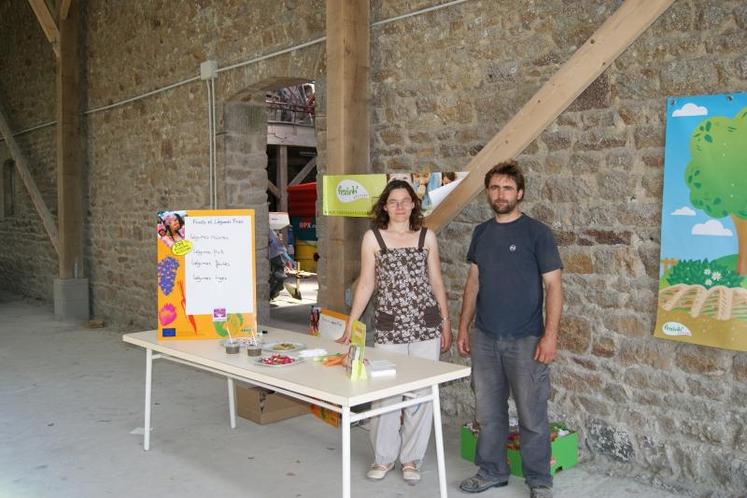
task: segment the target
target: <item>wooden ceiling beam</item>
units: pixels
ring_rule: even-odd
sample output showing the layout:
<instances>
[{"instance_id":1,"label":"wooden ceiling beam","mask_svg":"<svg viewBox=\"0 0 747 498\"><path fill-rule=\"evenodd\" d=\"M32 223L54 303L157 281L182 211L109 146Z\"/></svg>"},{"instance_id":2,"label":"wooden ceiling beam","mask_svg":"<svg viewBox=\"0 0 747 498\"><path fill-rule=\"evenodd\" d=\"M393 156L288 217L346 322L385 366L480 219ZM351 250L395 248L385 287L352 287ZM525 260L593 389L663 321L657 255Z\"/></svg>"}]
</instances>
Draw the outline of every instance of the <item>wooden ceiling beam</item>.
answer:
<instances>
[{"instance_id":1,"label":"wooden ceiling beam","mask_svg":"<svg viewBox=\"0 0 747 498\"><path fill-rule=\"evenodd\" d=\"M63 20L67 19L72 0L62 0L61 4L60 5L60 19Z\"/></svg>"},{"instance_id":2,"label":"wooden ceiling beam","mask_svg":"<svg viewBox=\"0 0 747 498\"><path fill-rule=\"evenodd\" d=\"M59 36L59 30L56 22L45 0L27 0L32 9L46 37L51 44L56 56L59 57L59 50L58 46Z\"/></svg>"},{"instance_id":3,"label":"wooden ceiling beam","mask_svg":"<svg viewBox=\"0 0 747 498\"><path fill-rule=\"evenodd\" d=\"M533 96L466 166L468 174L448 197L446 202L441 203L425 220L428 227L437 231L450 221L473 199L484 189L484 174L496 164L516 157L535 139L663 13L670 7L674 0L626 0L548 81Z\"/></svg>"}]
</instances>

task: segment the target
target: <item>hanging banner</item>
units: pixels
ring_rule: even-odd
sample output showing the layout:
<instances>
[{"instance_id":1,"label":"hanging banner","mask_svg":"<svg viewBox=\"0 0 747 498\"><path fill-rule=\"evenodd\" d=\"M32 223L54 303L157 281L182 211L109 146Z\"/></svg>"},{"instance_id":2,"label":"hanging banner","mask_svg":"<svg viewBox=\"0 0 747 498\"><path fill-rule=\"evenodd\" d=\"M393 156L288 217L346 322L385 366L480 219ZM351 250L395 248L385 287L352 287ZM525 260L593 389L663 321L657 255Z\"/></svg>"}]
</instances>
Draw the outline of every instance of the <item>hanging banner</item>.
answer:
<instances>
[{"instance_id":1,"label":"hanging banner","mask_svg":"<svg viewBox=\"0 0 747 498\"><path fill-rule=\"evenodd\" d=\"M421 200L424 215L428 214L448 195L467 173L463 172L430 172L428 169L413 173L369 174L363 175L324 175L323 180L323 215L332 216L359 217L369 217L370 213L388 182L396 179L408 182Z\"/></svg>"},{"instance_id":2,"label":"hanging banner","mask_svg":"<svg viewBox=\"0 0 747 498\"><path fill-rule=\"evenodd\" d=\"M254 210L190 210L186 211L162 211L157 214L158 328L158 339L207 339L252 336L256 334L256 286L254 228Z\"/></svg>"},{"instance_id":3,"label":"hanging banner","mask_svg":"<svg viewBox=\"0 0 747 498\"><path fill-rule=\"evenodd\" d=\"M747 352L747 93L735 94L668 98L667 115L661 241L661 259L657 319L654 336L665 339Z\"/></svg>"}]
</instances>

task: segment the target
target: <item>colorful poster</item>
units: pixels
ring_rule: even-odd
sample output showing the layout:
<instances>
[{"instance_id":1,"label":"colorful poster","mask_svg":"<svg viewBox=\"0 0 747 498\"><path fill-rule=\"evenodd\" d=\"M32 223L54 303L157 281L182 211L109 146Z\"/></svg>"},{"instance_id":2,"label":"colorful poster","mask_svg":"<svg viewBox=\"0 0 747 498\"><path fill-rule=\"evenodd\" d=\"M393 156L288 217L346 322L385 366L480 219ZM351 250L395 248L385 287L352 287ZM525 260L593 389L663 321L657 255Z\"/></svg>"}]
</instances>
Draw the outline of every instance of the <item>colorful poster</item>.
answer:
<instances>
[{"instance_id":1,"label":"colorful poster","mask_svg":"<svg viewBox=\"0 0 747 498\"><path fill-rule=\"evenodd\" d=\"M157 214L158 337L165 340L205 339L256 336L256 288L254 228L254 210L191 210L186 211L162 211Z\"/></svg>"},{"instance_id":2,"label":"colorful poster","mask_svg":"<svg viewBox=\"0 0 747 498\"><path fill-rule=\"evenodd\" d=\"M430 172L430 170L421 170L414 173L402 173L355 175L324 175L323 180L323 215L332 216L359 217L369 217L371 210L388 182L396 179L408 182L421 200L423 212L426 215L435 208L467 173L463 172Z\"/></svg>"},{"instance_id":3,"label":"colorful poster","mask_svg":"<svg viewBox=\"0 0 747 498\"><path fill-rule=\"evenodd\" d=\"M735 94L669 98L667 104L667 117L661 238L661 259L659 293L655 336L660 338L747 352L747 93Z\"/></svg>"}]
</instances>

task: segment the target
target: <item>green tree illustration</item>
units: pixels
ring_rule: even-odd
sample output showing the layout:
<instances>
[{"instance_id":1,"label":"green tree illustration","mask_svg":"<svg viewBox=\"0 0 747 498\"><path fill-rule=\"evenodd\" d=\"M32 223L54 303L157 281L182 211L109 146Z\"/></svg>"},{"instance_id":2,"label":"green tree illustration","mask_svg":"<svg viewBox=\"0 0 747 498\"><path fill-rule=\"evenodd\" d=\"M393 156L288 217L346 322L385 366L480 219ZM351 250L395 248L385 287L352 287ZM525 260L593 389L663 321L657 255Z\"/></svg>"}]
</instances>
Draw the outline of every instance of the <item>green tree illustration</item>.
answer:
<instances>
[{"instance_id":1,"label":"green tree illustration","mask_svg":"<svg viewBox=\"0 0 747 498\"><path fill-rule=\"evenodd\" d=\"M732 119L721 116L706 119L697 126L691 137L689 146L691 157L685 172L685 180L690 190L690 200L692 205L714 218L731 217L737 230L738 246L737 273L747 276L747 106Z\"/></svg>"}]
</instances>

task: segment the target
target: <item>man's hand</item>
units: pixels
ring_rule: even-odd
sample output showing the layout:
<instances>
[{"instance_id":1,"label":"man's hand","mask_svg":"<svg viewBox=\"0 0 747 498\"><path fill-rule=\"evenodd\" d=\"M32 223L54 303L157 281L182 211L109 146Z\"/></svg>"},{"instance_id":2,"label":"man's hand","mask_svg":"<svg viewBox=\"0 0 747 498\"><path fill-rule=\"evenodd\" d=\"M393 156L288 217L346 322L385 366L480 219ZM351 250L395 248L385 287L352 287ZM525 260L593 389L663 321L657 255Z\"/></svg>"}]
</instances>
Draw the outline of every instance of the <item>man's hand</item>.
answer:
<instances>
[{"instance_id":1,"label":"man's hand","mask_svg":"<svg viewBox=\"0 0 747 498\"><path fill-rule=\"evenodd\" d=\"M457 349L459 353L462 357L469 357L471 352L470 345L470 340L469 333L465 330L459 330L457 338Z\"/></svg>"},{"instance_id":2,"label":"man's hand","mask_svg":"<svg viewBox=\"0 0 747 498\"><path fill-rule=\"evenodd\" d=\"M534 357L535 360L542 363L547 364L551 363L555 358L557 350L557 334L547 334L547 333L541 337L536 347Z\"/></svg>"}]
</instances>

